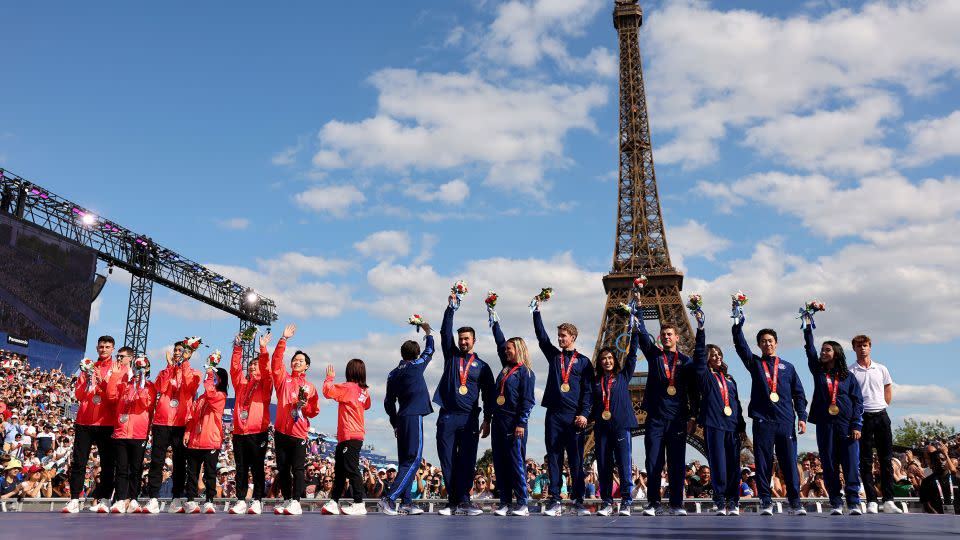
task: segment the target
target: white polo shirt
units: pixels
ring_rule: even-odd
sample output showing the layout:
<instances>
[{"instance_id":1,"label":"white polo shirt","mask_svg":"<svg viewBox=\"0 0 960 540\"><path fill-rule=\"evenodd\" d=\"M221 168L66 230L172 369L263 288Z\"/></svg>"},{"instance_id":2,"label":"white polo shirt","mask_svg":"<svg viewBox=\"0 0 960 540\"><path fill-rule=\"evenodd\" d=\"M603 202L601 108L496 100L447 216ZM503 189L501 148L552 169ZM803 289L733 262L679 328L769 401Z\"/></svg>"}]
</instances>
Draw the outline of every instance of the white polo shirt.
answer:
<instances>
[{"instance_id":1,"label":"white polo shirt","mask_svg":"<svg viewBox=\"0 0 960 540\"><path fill-rule=\"evenodd\" d=\"M889 384L893 383L892 378L887 368L881 364L875 361L871 361L870 368L865 368L856 362L848 366L848 371L853 375L860 385L864 402L864 412L879 412L884 410L887 406L884 395L884 387Z\"/></svg>"}]
</instances>

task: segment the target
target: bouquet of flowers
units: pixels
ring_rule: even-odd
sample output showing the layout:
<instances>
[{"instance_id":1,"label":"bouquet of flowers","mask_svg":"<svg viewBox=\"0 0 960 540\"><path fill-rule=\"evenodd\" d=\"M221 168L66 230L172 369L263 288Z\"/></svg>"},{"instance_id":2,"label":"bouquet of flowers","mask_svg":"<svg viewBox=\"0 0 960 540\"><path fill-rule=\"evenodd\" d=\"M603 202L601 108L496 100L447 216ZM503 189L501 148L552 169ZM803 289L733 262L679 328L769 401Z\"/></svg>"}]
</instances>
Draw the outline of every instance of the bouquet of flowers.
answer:
<instances>
[{"instance_id":1,"label":"bouquet of flowers","mask_svg":"<svg viewBox=\"0 0 960 540\"><path fill-rule=\"evenodd\" d=\"M688 302L686 306L689 311L694 314L698 312L702 312L703 302L702 296L698 294L694 294L688 296Z\"/></svg>"},{"instance_id":2,"label":"bouquet of flowers","mask_svg":"<svg viewBox=\"0 0 960 540\"><path fill-rule=\"evenodd\" d=\"M202 338L195 336L186 338L180 343L184 348L188 348L195 352L199 348L202 343Z\"/></svg>"},{"instance_id":3,"label":"bouquet of flowers","mask_svg":"<svg viewBox=\"0 0 960 540\"><path fill-rule=\"evenodd\" d=\"M732 313L731 318L736 320L744 318L742 307L748 303L748 298L746 294L739 290L738 292L731 295L732 303Z\"/></svg>"},{"instance_id":4,"label":"bouquet of flowers","mask_svg":"<svg viewBox=\"0 0 960 540\"><path fill-rule=\"evenodd\" d=\"M241 340L245 341L249 341L253 340L257 332L257 326L251 325L241 332Z\"/></svg>"},{"instance_id":5,"label":"bouquet of flowers","mask_svg":"<svg viewBox=\"0 0 960 540\"><path fill-rule=\"evenodd\" d=\"M453 293L455 297L455 301L451 302L451 308L458 309L463 296L467 294L469 290L468 286L465 280L457 280L451 288L451 293Z\"/></svg>"},{"instance_id":6,"label":"bouquet of flowers","mask_svg":"<svg viewBox=\"0 0 960 540\"><path fill-rule=\"evenodd\" d=\"M531 313L536 311L538 299L542 303L550 300L554 294L554 288L546 287L541 289L541 292L536 295L530 303L529 306Z\"/></svg>"},{"instance_id":7,"label":"bouquet of flowers","mask_svg":"<svg viewBox=\"0 0 960 540\"><path fill-rule=\"evenodd\" d=\"M809 318L810 324L812 329L816 328L813 316L816 313L825 311L825 305L823 302L816 300L812 300L805 303L804 307L800 308L798 318L802 320L801 327L802 329L805 323L803 321L804 318Z\"/></svg>"},{"instance_id":8,"label":"bouquet of flowers","mask_svg":"<svg viewBox=\"0 0 960 540\"><path fill-rule=\"evenodd\" d=\"M488 312L488 322L490 327L493 327L494 323L499 321L499 318L495 310L495 307L498 300L498 294L489 289L484 301Z\"/></svg>"},{"instance_id":9,"label":"bouquet of flowers","mask_svg":"<svg viewBox=\"0 0 960 540\"><path fill-rule=\"evenodd\" d=\"M634 311L634 308L630 305L620 302L617 308L617 311L628 315L632 315Z\"/></svg>"},{"instance_id":10,"label":"bouquet of flowers","mask_svg":"<svg viewBox=\"0 0 960 540\"><path fill-rule=\"evenodd\" d=\"M207 369L212 370L216 369L220 362L222 357L220 350L216 350L208 357L206 367Z\"/></svg>"},{"instance_id":11,"label":"bouquet of flowers","mask_svg":"<svg viewBox=\"0 0 960 540\"><path fill-rule=\"evenodd\" d=\"M408 318L408 324L415 326L418 333L420 330L421 326L425 324L426 322L420 314L414 314Z\"/></svg>"},{"instance_id":12,"label":"bouquet of flowers","mask_svg":"<svg viewBox=\"0 0 960 540\"><path fill-rule=\"evenodd\" d=\"M150 369L150 363L147 357L139 357L134 360L134 369L137 371L144 371L148 372Z\"/></svg>"},{"instance_id":13,"label":"bouquet of flowers","mask_svg":"<svg viewBox=\"0 0 960 540\"><path fill-rule=\"evenodd\" d=\"M641 274L640 276L634 279L633 284L632 291L637 292L645 286L648 280L646 276Z\"/></svg>"},{"instance_id":14,"label":"bouquet of flowers","mask_svg":"<svg viewBox=\"0 0 960 540\"><path fill-rule=\"evenodd\" d=\"M87 387L88 391L92 391L94 385L95 371L95 363L92 359L88 358L84 358L80 363L79 369L83 372L87 374Z\"/></svg>"}]
</instances>

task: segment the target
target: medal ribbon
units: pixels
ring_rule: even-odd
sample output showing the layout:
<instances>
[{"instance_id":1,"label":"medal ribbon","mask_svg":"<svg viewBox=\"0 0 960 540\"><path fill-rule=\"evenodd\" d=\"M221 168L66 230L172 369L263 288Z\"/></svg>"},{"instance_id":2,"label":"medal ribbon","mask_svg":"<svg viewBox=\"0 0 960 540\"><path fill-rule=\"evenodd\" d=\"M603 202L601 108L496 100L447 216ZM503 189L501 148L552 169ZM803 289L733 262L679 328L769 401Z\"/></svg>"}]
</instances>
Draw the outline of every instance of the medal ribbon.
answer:
<instances>
[{"instance_id":1,"label":"medal ribbon","mask_svg":"<svg viewBox=\"0 0 960 540\"><path fill-rule=\"evenodd\" d=\"M504 397L505 388L505 384L508 379L522 366L518 363L501 379L500 384L500 388L499 397Z\"/></svg>"},{"instance_id":2,"label":"medal ribbon","mask_svg":"<svg viewBox=\"0 0 960 540\"><path fill-rule=\"evenodd\" d=\"M664 371L666 376L668 380L668 386L674 386L676 370L676 366L679 358L679 353L675 351L674 354L673 364L672 368L669 366L666 353L664 351L663 357L663 361Z\"/></svg>"},{"instance_id":3,"label":"medal ribbon","mask_svg":"<svg viewBox=\"0 0 960 540\"><path fill-rule=\"evenodd\" d=\"M829 374L825 374L828 389L830 394L831 400L831 405L836 406L837 402L837 394L840 382L839 378L833 379Z\"/></svg>"},{"instance_id":4,"label":"medal ribbon","mask_svg":"<svg viewBox=\"0 0 960 540\"><path fill-rule=\"evenodd\" d=\"M251 383L248 378L248 385L246 394L242 403L241 411L245 410L249 410L250 402L251 404L253 394L255 393L259 386L259 380Z\"/></svg>"},{"instance_id":5,"label":"medal ribbon","mask_svg":"<svg viewBox=\"0 0 960 540\"><path fill-rule=\"evenodd\" d=\"M761 364L763 368L771 393L776 393L777 391L779 369L779 357L774 356L773 376L771 377L767 361L761 359Z\"/></svg>"},{"instance_id":6,"label":"medal ribbon","mask_svg":"<svg viewBox=\"0 0 960 540\"><path fill-rule=\"evenodd\" d=\"M466 386L467 381L469 374L469 370L473 363L475 358L476 358L476 354L472 354L467 362L466 367L464 367L464 358L459 358L459 374L460 386Z\"/></svg>"},{"instance_id":7,"label":"medal ribbon","mask_svg":"<svg viewBox=\"0 0 960 540\"><path fill-rule=\"evenodd\" d=\"M572 369L575 362L577 353L576 350L573 350L571 355L569 364L565 364L564 351L560 350L560 365L562 382L565 384L569 384L569 380Z\"/></svg>"},{"instance_id":8,"label":"medal ribbon","mask_svg":"<svg viewBox=\"0 0 960 540\"><path fill-rule=\"evenodd\" d=\"M611 374L606 377L606 381L601 383L601 389L602 397L604 405L604 409L606 412L610 412L611 390L612 386L615 377Z\"/></svg>"},{"instance_id":9,"label":"medal ribbon","mask_svg":"<svg viewBox=\"0 0 960 540\"><path fill-rule=\"evenodd\" d=\"M730 406L729 397L729 391L726 380L723 376L714 371L711 372L717 381L719 386L725 408Z\"/></svg>"}]
</instances>

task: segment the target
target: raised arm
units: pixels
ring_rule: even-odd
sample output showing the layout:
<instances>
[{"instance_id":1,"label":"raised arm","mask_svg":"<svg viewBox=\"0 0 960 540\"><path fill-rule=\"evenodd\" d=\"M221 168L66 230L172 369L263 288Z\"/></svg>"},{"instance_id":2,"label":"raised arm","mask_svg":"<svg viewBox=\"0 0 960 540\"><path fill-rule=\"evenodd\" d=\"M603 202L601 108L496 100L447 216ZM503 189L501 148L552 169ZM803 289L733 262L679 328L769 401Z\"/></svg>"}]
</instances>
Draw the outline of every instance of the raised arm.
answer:
<instances>
[{"instance_id":1,"label":"raised arm","mask_svg":"<svg viewBox=\"0 0 960 540\"><path fill-rule=\"evenodd\" d=\"M445 361L450 361L454 356L456 351L456 347L453 335L453 324L455 311L451 306L449 298L444 313L440 331L441 337L441 348Z\"/></svg>"},{"instance_id":2,"label":"raised arm","mask_svg":"<svg viewBox=\"0 0 960 540\"><path fill-rule=\"evenodd\" d=\"M499 321L495 321L493 325L492 329L497 349L497 353L501 361L501 365L505 366L508 362L505 350L506 340L501 328Z\"/></svg>"},{"instance_id":3,"label":"raised arm","mask_svg":"<svg viewBox=\"0 0 960 540\"><path fill-rule=\"evenodd\" d=\"M546 359L548 364L552 364L560 353L559 349L551 343L550 338L544 327L540 311L538 309L533 312L533 320L535 332L539 346Z\"/></svg>"},{"instance_id":4,"label":"raised arm","mask_svg":"<svg viewBox=\"0 0 960 540\"><path fill-rule=\"evenodd\" d=\"M744 365L749 370L751 369L754 362L754 355L750 347L743 334L742 326L744 321L740 320L741 321L736 321L732 327L732 335L736 351Z\"/></svg>"},{"instance_id":5,"label":"raised arm","mask_svg":"<svg viewBox=\"0 0 960 540\"><path fill-rule=\"evenodd\" d=\"M324 398L331 399L338 401L342 398L345 392L343 386L334 383L335 371L332 365L328 365L325 379L322 386L322 391Z\"/></svg>"},{"instance_id":6,"label":"raised arm","mask_svg":"<svg viewBox=\"0 0 960 540\"><path fill-rule=\"evenodd\" d=\"M623 367L621 371L627 381L631 379L636 369L638 350L640 346L640 332L639 328L635 326L630 341L630 347L627 354L624 359Z\"/></svg>"},{"instance_id":7,"label":"raised arm","mask_svg":"<svg viewBox=\"0 0 960 540\"><path fill-rule=\"evenodd\" d=\"M435 350L434 348L435 344L433 335L429 334L426 337L426 342L423 350L419 358L413 362L414 364L421 365L425 368L431 361Z\"/></svg>"},{"instance_id":8,"label":"raised arm","mask_svg":"<svg viewBox=\"0 0 960 540\"><path fill-rule=\"evenodd\" d=\"M645 357L649 362L658 357L662 353L656 345L654 340L647 330L644 321L642 317L636 317L638 334L640 334L640 351L642 351Z\"/></svg>"},{"instance_id":9,"label":"raised arm","mask_svg":"<svg viewBox=\"0 0 960 540\"><path fill-rule=\"evenodd\" d=\"M236 390L242 382L244 373L243 372L242 358L243 350L239 335L234 341L234 345L231 357L230 370L230 376L234 389Z\"/></svg>"},{"instance_id":10,"label":"raised arm","mask_svg":"<svg viewBox=\"0 0 960 540\"><path fill-rule=\"evenodd\" d=\"M821 365L819 360L819 356L816 349L814 339L812 326L808 322L803 329L805 350L809 369L812 374L816 375L822 371Z\"/></svg>"},{"instance_id":11,"label":"raised arm","mask_svg":"<svg viewBox=\"0 0 960 540\"><path fill-rule=\"evenodd\" d=\"M218 392L216 386L216 378L214 370L208 370L206 375L203 380L204 394L208 400L213 400Z\"/></svg>"},{"instance_id":12,"label":"raised arm","mask_svg":"<svg viewBox=\"0 0 960 540\"><path fill-rule=\"evenodd\" d=\"M702 374L706 372L708 367L708 358L705 337L705 332L703 328L698 328L696 333L694 353L692 359L694 371L699 374Z\"/></svg>"},{"instance_id":13,"label":"raised arm","mask_svg":"<svg viewBox=\"0 0 960 540\"><path fill-rule=\"evenodd\" d=\"M279 340L274 350L271 361L271 369L270 371L273 379L274 385L278 389L282 387L284 381L287 375L283 359L287 341L285 337Z\"/></svg>"}]
</instances>

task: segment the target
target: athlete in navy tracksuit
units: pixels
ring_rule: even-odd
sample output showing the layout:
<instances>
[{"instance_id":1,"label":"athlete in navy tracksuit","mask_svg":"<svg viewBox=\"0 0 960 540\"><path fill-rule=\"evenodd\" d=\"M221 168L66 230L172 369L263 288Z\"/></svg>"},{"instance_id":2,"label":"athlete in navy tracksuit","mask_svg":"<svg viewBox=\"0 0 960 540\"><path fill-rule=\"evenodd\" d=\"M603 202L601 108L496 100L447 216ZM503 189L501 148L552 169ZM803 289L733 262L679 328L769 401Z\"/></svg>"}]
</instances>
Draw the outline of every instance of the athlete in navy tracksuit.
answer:
<instances>
[{"instance_id":1,"label":"athlete in navy tracksuit","mask_svg":"<svg viewBox=\"0 0 960 540\"><path fill-rule=\"evenodd\" d=\"M495 385L497 396L493 402L492 435L493 462L498 484L500 505L493 513L500 515L510 514L524 516L529 514L527 507L528 491L525 468L526 447L529 417L535 402L534 392L535 375L530 366L530 355L524 339L517 337L506 340L497 321L493 324L493 332L503 369L499 372ZM511 508L510 503L515 498L517 503Z\"/></svg>"},{"instance_id":2,"label":"athlete in navy tracksuit","mask_svg":"<svg viewBox=\"0 0 960 540\"><path fill-rule=\"evenodd\" d=\"M547 360L549 373L541 405L547 408L545 419L545 441L548 463L549 489L549 501L543 513L549 516L561 515L562 511L559 503L562 483L561 475L565 453L567 458L572 486L568 486L568 492L575 503L575 510L578 515L590 515L583 502L585 488L583 467L584 431L592 407L590 387L593 377L593 368L589 359L574 349L577 332L573 324L565 323L558 328L558 342L562 348L554 347L544 327L538 305L533 314L534 327L540 348Z\"/></svg>"},{"instance_id":3,"label":"athlete in navy tracksuit","mask_svg":"<svg viewBox=\"0 0 960 540\"><path fill-rule=\"evenodd\" d=\"M432 358L434 350L434 340L428 325L422 326L427 333L425 346L421 355L419 344L414 341L406 341L401 348L402 362L389 373L387 380L384 407L397 436L399 466L396 479L389 487L387 494L379 501L380 510L387 515L396 515L395 503L398 498L402 500L401 513L418 514L423 511L411 503L411 483L415 479L423 449L423 416L433 413L429 394L424 377L424 371Z\"/></svg>"},{"instance_id":4,"label":"athlete in navy tracksuit","mask_svg":"<svg viewBox=\"0 0 960 540\"><path fill-rule=\"evenodd\" d=\"M612 503L613 469L615 463L619 474L621 499L620 514L629 517L632 500L632 429L639 426L634 412L629 387L636 366L640 337L640 331L635 327L631 337L629 350L623 361L622 367L618 368L614 348L602 347L597 356L597 375L592 386L592 401L593 405L591 417L594 421L595 453L598 465L600 492L603 504L597 513L605 516L613 513Z\"/></svg>"},{"instance_id":5,"label":"athlete in navy tracksuit","mask_svg":"<svg viewBox=\"0 0 960 540\"><path fill-rule=\"evenodd\" d=\"M848 507L852 515L860 515L859 443L863 422L863 400L861 388L855 377L848 373L844 351L836 341L824 341L819 355L816 349L810 319L804 319L804 340L809 369L813 375L815 388L810 408L809 421L817 426L816 433L818 448L833 514L842 514L843 496L845 490ZM845 486L840 483L840 466L843 470Z\"/></svg>"},{"instance_id":6,"label":"athlete in navy tracksuit","mask_svg":"<svg viewBox=\"0 0 960 540\"><path fill-rule=\"evenodd\" d=\"M714 345L706 345L703 327L703 314L697 314L698 325L693 365L698 381L700 404L697 423L702 426L708 453L714 504L718 515L739 515L740 465L741 439L746 430L736 382L729 373L720 348Z\"/></svg>"},{"instance_id":7,"label":"athlete in navy tracksuit","mask_svg":"<svg viewBox=\"0 0 960 540\"><path fill-rule=\"evenodd\" d=\"M494 378L490 367L474 353L475 331L467 326L458 330L458 340L455 344L453 334L454 304L452 295L445 311L441 328L441 347L444 358L443 373L432 399L440 408L437 424L437 451L448 495L448 506L438 512L444 515L455 513L478 515L482 513L481 509L470 503L470 490L473 483L479 438L488 436L490 429L490 419L495 399ZM482 392L484 420L481 427L479 420L481 410L478 403Z\"/></svg>"},{"instance_id":8,"label":"athlete in navy tracksuit","mask_svg":"<svg viewBox=\"0 0 960 540\"><path fill-rule=\"evenodd\" d=\"M776 356L777 342L776 332L770 329L763 329L758 332L757 341L763 355L759 356L753 354L743 334L742 327L744 320L743 315L731 327L736 350L752 379L751 392L748 414L753 420L753 441L755 456L757 489L761 504L761 515L772 515L771 481L773 454L775 450L786 485L790 513L801 515L807 514L799 499L799 479L796 467L797 457L796 432L795 423L799 417L798 427L801 434L806 431L807 403L801 381L793 365Z\"/></svg>"},{"instance_id":9,"label":"athlete in navy tracksuit","mask_svg":"<svg viewBox=\"0 0 960 540\"><path fill-rule=\"evenodd\" d=\"M664 454L666 454L671 512L676 515L686 515L683 508L687 422L690 414L687 389L691 381L691 359L678 350L678 333L676 327L666 323L662 324L660 334L663 350L656 346L653 339L647 332L642 317L637 317L641 349L648 363L648 376L641 407L647 414L644 440L648 478L648 505L644 510L645 515L655 515L661 504L661 475L664 465Z\"/></svg>"}]
</instances>

